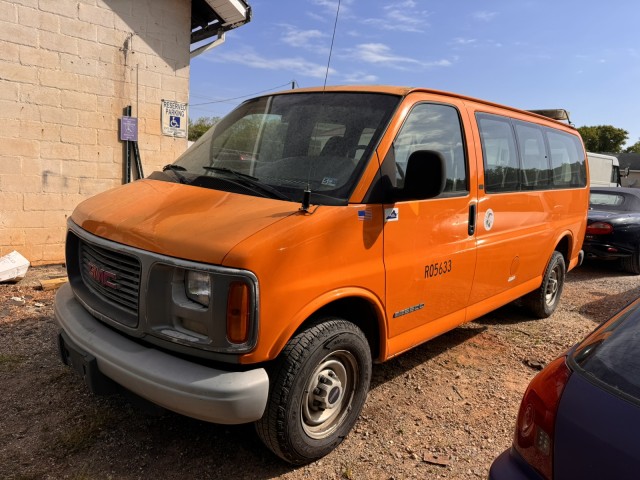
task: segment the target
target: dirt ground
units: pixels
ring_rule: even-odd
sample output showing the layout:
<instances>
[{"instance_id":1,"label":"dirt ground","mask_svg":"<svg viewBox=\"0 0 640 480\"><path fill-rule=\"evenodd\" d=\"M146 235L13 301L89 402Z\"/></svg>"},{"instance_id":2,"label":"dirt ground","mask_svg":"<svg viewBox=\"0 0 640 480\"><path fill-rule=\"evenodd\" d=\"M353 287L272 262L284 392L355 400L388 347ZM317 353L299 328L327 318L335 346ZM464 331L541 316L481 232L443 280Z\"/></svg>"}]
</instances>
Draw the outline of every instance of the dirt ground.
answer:
<instances>
[{"instance_id":1,"label":"dirt ground","mask_svg":"<svg viewBox=\"0 0 640 480\"><path fill-rule=\"evenodd\" d=\"M381 479L442 478L459 480L485 478L492 460L511 444L514 420L524 388L537 371L601 322L640 294L640 278L618 271L613 265L586 265L568 274L560 309L548 320L531 320L520 306L512 304L427 343L385 364L375 365L369 398L354 430L336 451L309 466L294 468L274 457L258 440L251 425L229 427L204 423L168 412L151 412L123 396L95 397L58 358L53 307L54 292L37 290L38 280L65 274L60 266L30 268L26 278L17 284L0 284L0 478L5 479L209 479Z\"/></svg>"}]
</instances>

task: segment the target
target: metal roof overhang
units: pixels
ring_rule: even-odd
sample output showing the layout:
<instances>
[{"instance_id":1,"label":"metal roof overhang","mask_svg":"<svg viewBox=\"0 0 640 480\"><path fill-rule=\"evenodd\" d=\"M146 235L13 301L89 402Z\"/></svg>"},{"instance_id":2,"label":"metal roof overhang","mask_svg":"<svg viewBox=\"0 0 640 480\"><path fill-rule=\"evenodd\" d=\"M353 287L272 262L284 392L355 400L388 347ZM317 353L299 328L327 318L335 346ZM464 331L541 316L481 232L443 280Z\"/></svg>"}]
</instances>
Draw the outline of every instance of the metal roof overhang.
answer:
<instances>
[{"instance_id":1,"label":"metal roof overhang","mask_svg":"<svg viewBox=\"0 0 640 480\"><path fill-rule=\"evenodd\" d=\"M251 7L243 0L192 0L191 29L191 45L201 42L215 36L218 38L214 41L199 47L191 51L191 58L224 42L224 33L247 23L251 20Z\"/></svg>"}]
</instances>

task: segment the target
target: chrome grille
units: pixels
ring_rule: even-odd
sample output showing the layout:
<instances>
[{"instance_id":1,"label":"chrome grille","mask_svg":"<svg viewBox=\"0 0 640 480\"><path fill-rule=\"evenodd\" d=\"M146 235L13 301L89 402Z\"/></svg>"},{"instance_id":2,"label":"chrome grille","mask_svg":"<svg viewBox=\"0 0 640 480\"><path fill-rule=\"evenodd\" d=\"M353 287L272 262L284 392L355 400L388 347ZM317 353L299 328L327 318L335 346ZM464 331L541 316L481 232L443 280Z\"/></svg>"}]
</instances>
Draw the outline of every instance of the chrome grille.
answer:
<instances>
[{"instance_id":1,"label":"chrome grille","mask_svg":"<svg viewBox=\"0 0 640 480\"><path fill-rule=\"evenodd\" d=\"M105 300L116 305L137 316L140 285L140 273L141 269L139 260L132 256L86 243L81 241L80 248L80 269L83 281L88 287Z\"/></svg>"}]
</instances>

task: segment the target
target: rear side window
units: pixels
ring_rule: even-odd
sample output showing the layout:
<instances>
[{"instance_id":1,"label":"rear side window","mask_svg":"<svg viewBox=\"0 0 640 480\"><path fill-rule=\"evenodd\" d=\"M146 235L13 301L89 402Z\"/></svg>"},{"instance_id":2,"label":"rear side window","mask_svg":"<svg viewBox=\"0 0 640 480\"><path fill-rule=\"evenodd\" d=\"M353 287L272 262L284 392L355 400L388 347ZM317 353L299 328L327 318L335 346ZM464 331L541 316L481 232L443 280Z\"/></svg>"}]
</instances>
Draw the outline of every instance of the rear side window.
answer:
<instances>
[{"instance_id":1,"label":"rear side window","mask_svg":"<svg viewBox=\"0 0 640 480\"><path fill-rule=\"evenodd\" d=\"M547 155L543 131L540 127L524 122L514 122L518 144L520 148L522 162L521 177L521 185L523 189L535 189L547 187L549 183L550 171L548 155Z\"/></svg>"},{"instance_id":2,"label":"rear side window","mask_svg":"<svg viewBox=\"0 0 640 480\"><path fill-rule=\"evenodd\" d=\"M597 330L578 346L572 356L573 360L584 374L614 390L632 398L636 401L640 401L640 318L637 307L628 311L617 320L604 326Z\"/></svg>"},{"instance_id":3,"label":"rear side window","mask_svg":"<svg viewBox=\"0 0 640 480\"><path fill-rule=\"evenodd\" d=\"M485 192L490 193L499 193L526 190L536 190L586 187L586 166L584 150L578 137L569 133L535 124L492 114L476 113L480 133L485 175Z\"/></svg>"},{"instance_id":4,"label":"rear side window","mask_svg":"<svg viewBox=\"0 0 640 480\"><path fill-rule=\"evenodd\" d=\"M555 187L580 187L586 185L586 176L584 156L582 152L582 147L578 139L563 132L556 132L548 129L547 134L549 146L553 176L552 182Z\"/></svg>"},{"instance_id":5,"label":"rear side window","mask_svg":"<svg viewBox=\"0 0 640 480\"><path fill-rule=\"evenodd\" d=\"M519 184L518 177L520 173L518 158L514 134L509 119L496 116L481 115L478 121L480 131L485 170L485 190L490 193L495 192L506 192L518 190Z\"/></svg>"}]
</instances>

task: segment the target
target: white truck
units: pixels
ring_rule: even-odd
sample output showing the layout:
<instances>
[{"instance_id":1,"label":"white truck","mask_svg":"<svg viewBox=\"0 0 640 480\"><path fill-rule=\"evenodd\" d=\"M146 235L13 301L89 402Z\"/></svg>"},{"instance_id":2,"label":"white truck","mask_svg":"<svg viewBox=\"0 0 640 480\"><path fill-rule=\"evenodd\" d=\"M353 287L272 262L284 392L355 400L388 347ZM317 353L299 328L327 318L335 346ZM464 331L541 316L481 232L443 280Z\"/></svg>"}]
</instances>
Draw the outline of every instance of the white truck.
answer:
<instances>
[{"instance_id":1,"label":"white truck","mask_svg":"<svg viewBox=\"0 0 640 480\"><path fill-rule=\"evenodd\" d=\"M602 154L587 152L588 161L590 176L590 186L606 186L617 187L621 186L621 178L618 158L614 156Z\"/></svg>"}]
</instances>

